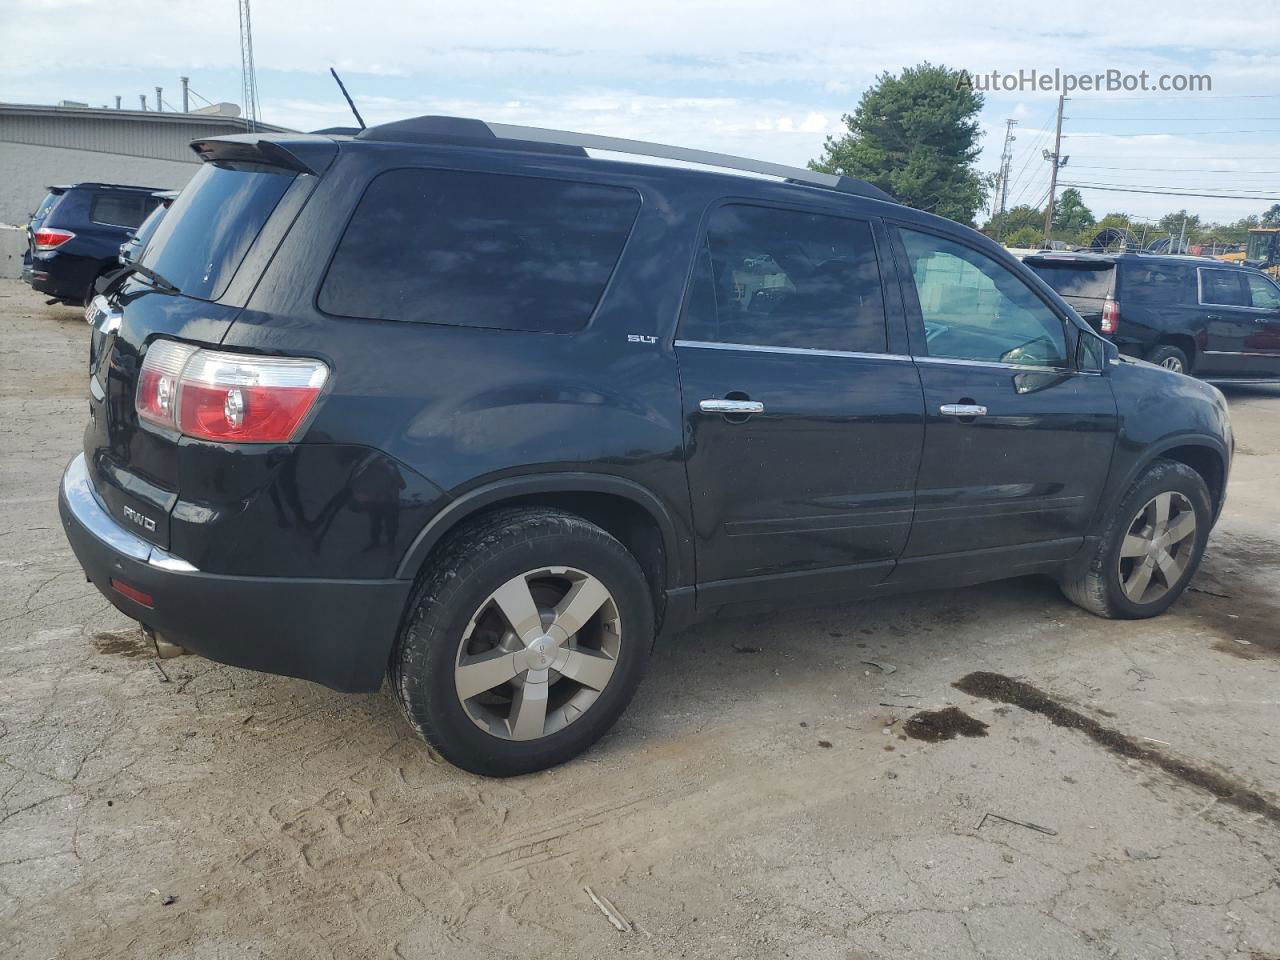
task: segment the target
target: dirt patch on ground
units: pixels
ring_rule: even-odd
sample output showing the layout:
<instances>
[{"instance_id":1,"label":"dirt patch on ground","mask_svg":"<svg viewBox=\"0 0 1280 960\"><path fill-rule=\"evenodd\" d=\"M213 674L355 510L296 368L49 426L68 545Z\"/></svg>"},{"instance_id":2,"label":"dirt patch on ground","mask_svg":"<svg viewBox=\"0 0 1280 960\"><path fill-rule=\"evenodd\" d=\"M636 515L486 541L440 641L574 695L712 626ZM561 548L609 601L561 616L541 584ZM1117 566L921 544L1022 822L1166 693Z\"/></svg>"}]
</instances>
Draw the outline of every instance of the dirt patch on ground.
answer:
<instances>
[{"instance_id":1,"label":"dirt patch on ground","mask_svg":"<svg viewBox=\"0 0 1280 960\"><path fill-rule=\"evenodd\" d=\"M985 737L989 725L964 713L956 707L952 706L944 709L920 712L907 719L903 728L905 733L911 738L928 742L935 742L953 739L957 736L974 737Z\"/></svg>"},{"instance_id":2,"label":"dirt patch on ground","mask_svg":"<svg viewBox=\"0 0 1280 960\"><path fill-rule=\"evenodd\" d=\"M140 634L136 633L100 633L95 635L93 639L94 646L98 653L108 655L116 655L131 659L153 656L154 652L153 648L144 642Z\"/></svg>"},{"instance_id":3,"label":"dirt patch on ground","mask_svg":"<svg viewBox=\"0 0 1280 960\"><path fill-rule=\"evenodd\" d=\"M973 696L1017 706L1045 717L1058 726L1080 730L1091 739L1116 755L1150 764L1189 784L1207 790L1220 800L1249 813L1259 814L1280 825L1280 808L1259 793L1220 774L1178 760L1141 745L1132 738L1064 705L1030 684L991 672L974 672L955 683L956 688Z\"/></svg>"}]
</instances>

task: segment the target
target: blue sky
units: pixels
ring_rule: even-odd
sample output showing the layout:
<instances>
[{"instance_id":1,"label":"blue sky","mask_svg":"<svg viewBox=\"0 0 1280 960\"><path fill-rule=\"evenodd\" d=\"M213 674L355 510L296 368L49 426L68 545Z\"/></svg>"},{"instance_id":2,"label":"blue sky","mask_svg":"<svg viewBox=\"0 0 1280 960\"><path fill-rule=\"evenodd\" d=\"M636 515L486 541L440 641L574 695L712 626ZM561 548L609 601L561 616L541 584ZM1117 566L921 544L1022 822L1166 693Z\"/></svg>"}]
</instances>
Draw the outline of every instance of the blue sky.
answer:
<instances>
[{"instance_id":1,"label":"blue sky","mask_svg":"<svg viewBox=\"0 0 1280 960\"><path fill-rule=\"evenodd\" d=\"M866 10L855 4L739 2L535 3L498 0L467 4L257 0L253 36L264 119L303 130L351 121L326 69L336 65L370 123L425 113L444 113L650 139L798 164L814 157L875 75L927 59L976 72L1055 69L1086 75L1112 68L1153 74L1209 74L1213 90L1198 94L1079 93L1067 105L1063 153L1070 157L1063 180L1100 185L1081 190L1096 215L1116 209L1150 217L1184 207L1211 219L1230 220L1265 209L1280 192L1280 16L1241 4L1112 3L1105 9L1063 4L934 4L906 0ZM237 7L233 0L93 3L82 0L0 0L0 30L8 54L0 66L0 101L51 103L63 98L103 105L122 94L130 107L160 84L169 103L177 102L181 74L207 99L238 101L240 85ZM1039 152L1051 142L1055 93L1003 92L986 97L983 169L997 169L1005 118L1017 118L1011 202L1038 203L1047 189L1049 169ZM1250 196L1242 200L1103 191L1102 186ZM114 62L103 54L119 54L124 24L129 38L127 62Z\"/></svg>"}]
</instances>

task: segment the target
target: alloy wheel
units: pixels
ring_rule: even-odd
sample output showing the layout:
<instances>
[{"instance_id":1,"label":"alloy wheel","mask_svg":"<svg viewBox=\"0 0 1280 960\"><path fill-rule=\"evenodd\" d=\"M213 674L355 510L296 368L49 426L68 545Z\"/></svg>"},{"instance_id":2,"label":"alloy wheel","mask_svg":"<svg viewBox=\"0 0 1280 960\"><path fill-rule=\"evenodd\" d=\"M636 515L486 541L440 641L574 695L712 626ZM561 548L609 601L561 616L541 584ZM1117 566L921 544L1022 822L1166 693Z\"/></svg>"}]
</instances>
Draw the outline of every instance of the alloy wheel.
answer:
<instances>
[{"instance_id":1,"label":"alloy wheel","mask_svg":"<svg viewBox=\"0 0 1280 960\"><path fill-rule=\"evenodd\" d=\"M463 635L455 662L455 690L468 716L478 727L503 740L534 740L555 733L581 717L605 690L613 675L622 642L620 615L612 595L597 577L570 567L545 567L514 576L492 593L477 609Z\"/></svg>"},{"instance_id":2,"label":"alloy wheel","mask_svg":"<svg viewBox=\"0 0 1280 960\"><path fill-rule=\"evenodd\" d=\"M1181 373L1185 372L1182 360L1175 356L1170 356L1165 358L1160 365L1165 368L1175 372Z\"/></svg>"},{"instance_id":3,"label":"alloy wheel","mask_svg":"<svg viewBox=\"0 0 1280 960\"><path fill-rule=\"evenodd\" d=\"M1193 555L1197 522L1194 509L1187 497L1177 492L1163 492L1152 498L1136 513L1121 544L1118 563L1121 587L1126 597L1135 604L1151 604L1162 598L1179 582Z\"/></svg>"}]
</instances>

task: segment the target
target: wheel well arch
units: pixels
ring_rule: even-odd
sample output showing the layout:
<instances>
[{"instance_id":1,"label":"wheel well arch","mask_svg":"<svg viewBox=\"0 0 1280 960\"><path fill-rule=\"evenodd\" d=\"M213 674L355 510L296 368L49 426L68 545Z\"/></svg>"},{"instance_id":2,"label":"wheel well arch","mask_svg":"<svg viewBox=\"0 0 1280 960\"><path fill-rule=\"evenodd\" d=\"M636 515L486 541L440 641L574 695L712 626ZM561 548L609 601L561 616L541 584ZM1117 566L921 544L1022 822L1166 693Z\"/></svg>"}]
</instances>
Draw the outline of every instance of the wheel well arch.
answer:
<instances>
[{"instance_id":1,"label":"wheel well arch","mask_svg":"<svg viewBox=\"0 0 1280 960\"><path fill-rule=\"evenodd\" d=\"M404 555L395 575L404 580L415 577L435 548L453 530L495 510L517 506L543 506L575 514L601 527L620 541L633 554L647 577L658 611L666 589L682 583L683 570L675 526L663 502L643 486L622 478L592 474L564 474L509 478L474 489L453 500L425 525Z\"/></svg>"},{"instance_id":2,"label":"wheel well arch","mask_svg":"<svg viewBox=\"0 0 1280 960\"><path fill-rule=\"evenodd\" d=\"M1157 342L1157 347L1163 345L1172 346L1181 350L1187 357L1189 370L1194 368L1197 362L1197 345L1194 337L1188 334L1174 334L1161 334Z\"/></svg>"},{"instance_id":3,"label":"wheel well arch","mask_svg":"<svg viewBox=\"0 0 1280 960\"><path fill-rule=\"evenodd\" d=\"M1153 459L1158 458L1173 460L1189 467L1201 476L1209 489L1215 520L1221 508L1225 495L1226 473L1226 463L1220 452L1214 448L1204 444L1190 443L1173 446L1159 451Z\"/></svg>"}]
</instances>

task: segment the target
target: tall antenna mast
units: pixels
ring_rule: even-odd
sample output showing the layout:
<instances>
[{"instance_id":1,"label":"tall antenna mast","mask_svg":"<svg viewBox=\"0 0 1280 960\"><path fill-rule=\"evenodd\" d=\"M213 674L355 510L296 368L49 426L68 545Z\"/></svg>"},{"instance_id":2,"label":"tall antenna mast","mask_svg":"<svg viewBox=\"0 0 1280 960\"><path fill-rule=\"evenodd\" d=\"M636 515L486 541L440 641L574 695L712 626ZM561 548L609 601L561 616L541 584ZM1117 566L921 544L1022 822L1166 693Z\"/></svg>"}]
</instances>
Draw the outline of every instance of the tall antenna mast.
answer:
<instances>
[{"instance_id":1,"label":"tall antenna mast","mask_svg":"<svg viewBox=\"0 0 1280 960\"><path fill-rule=\"evenodd\" d=\"M255 131L260 119L260 110L253 53L250 0L238 0L239 12L240 40L242 59L242 103L246 125L248 131Z\"/></svg>"}]
</instances>

